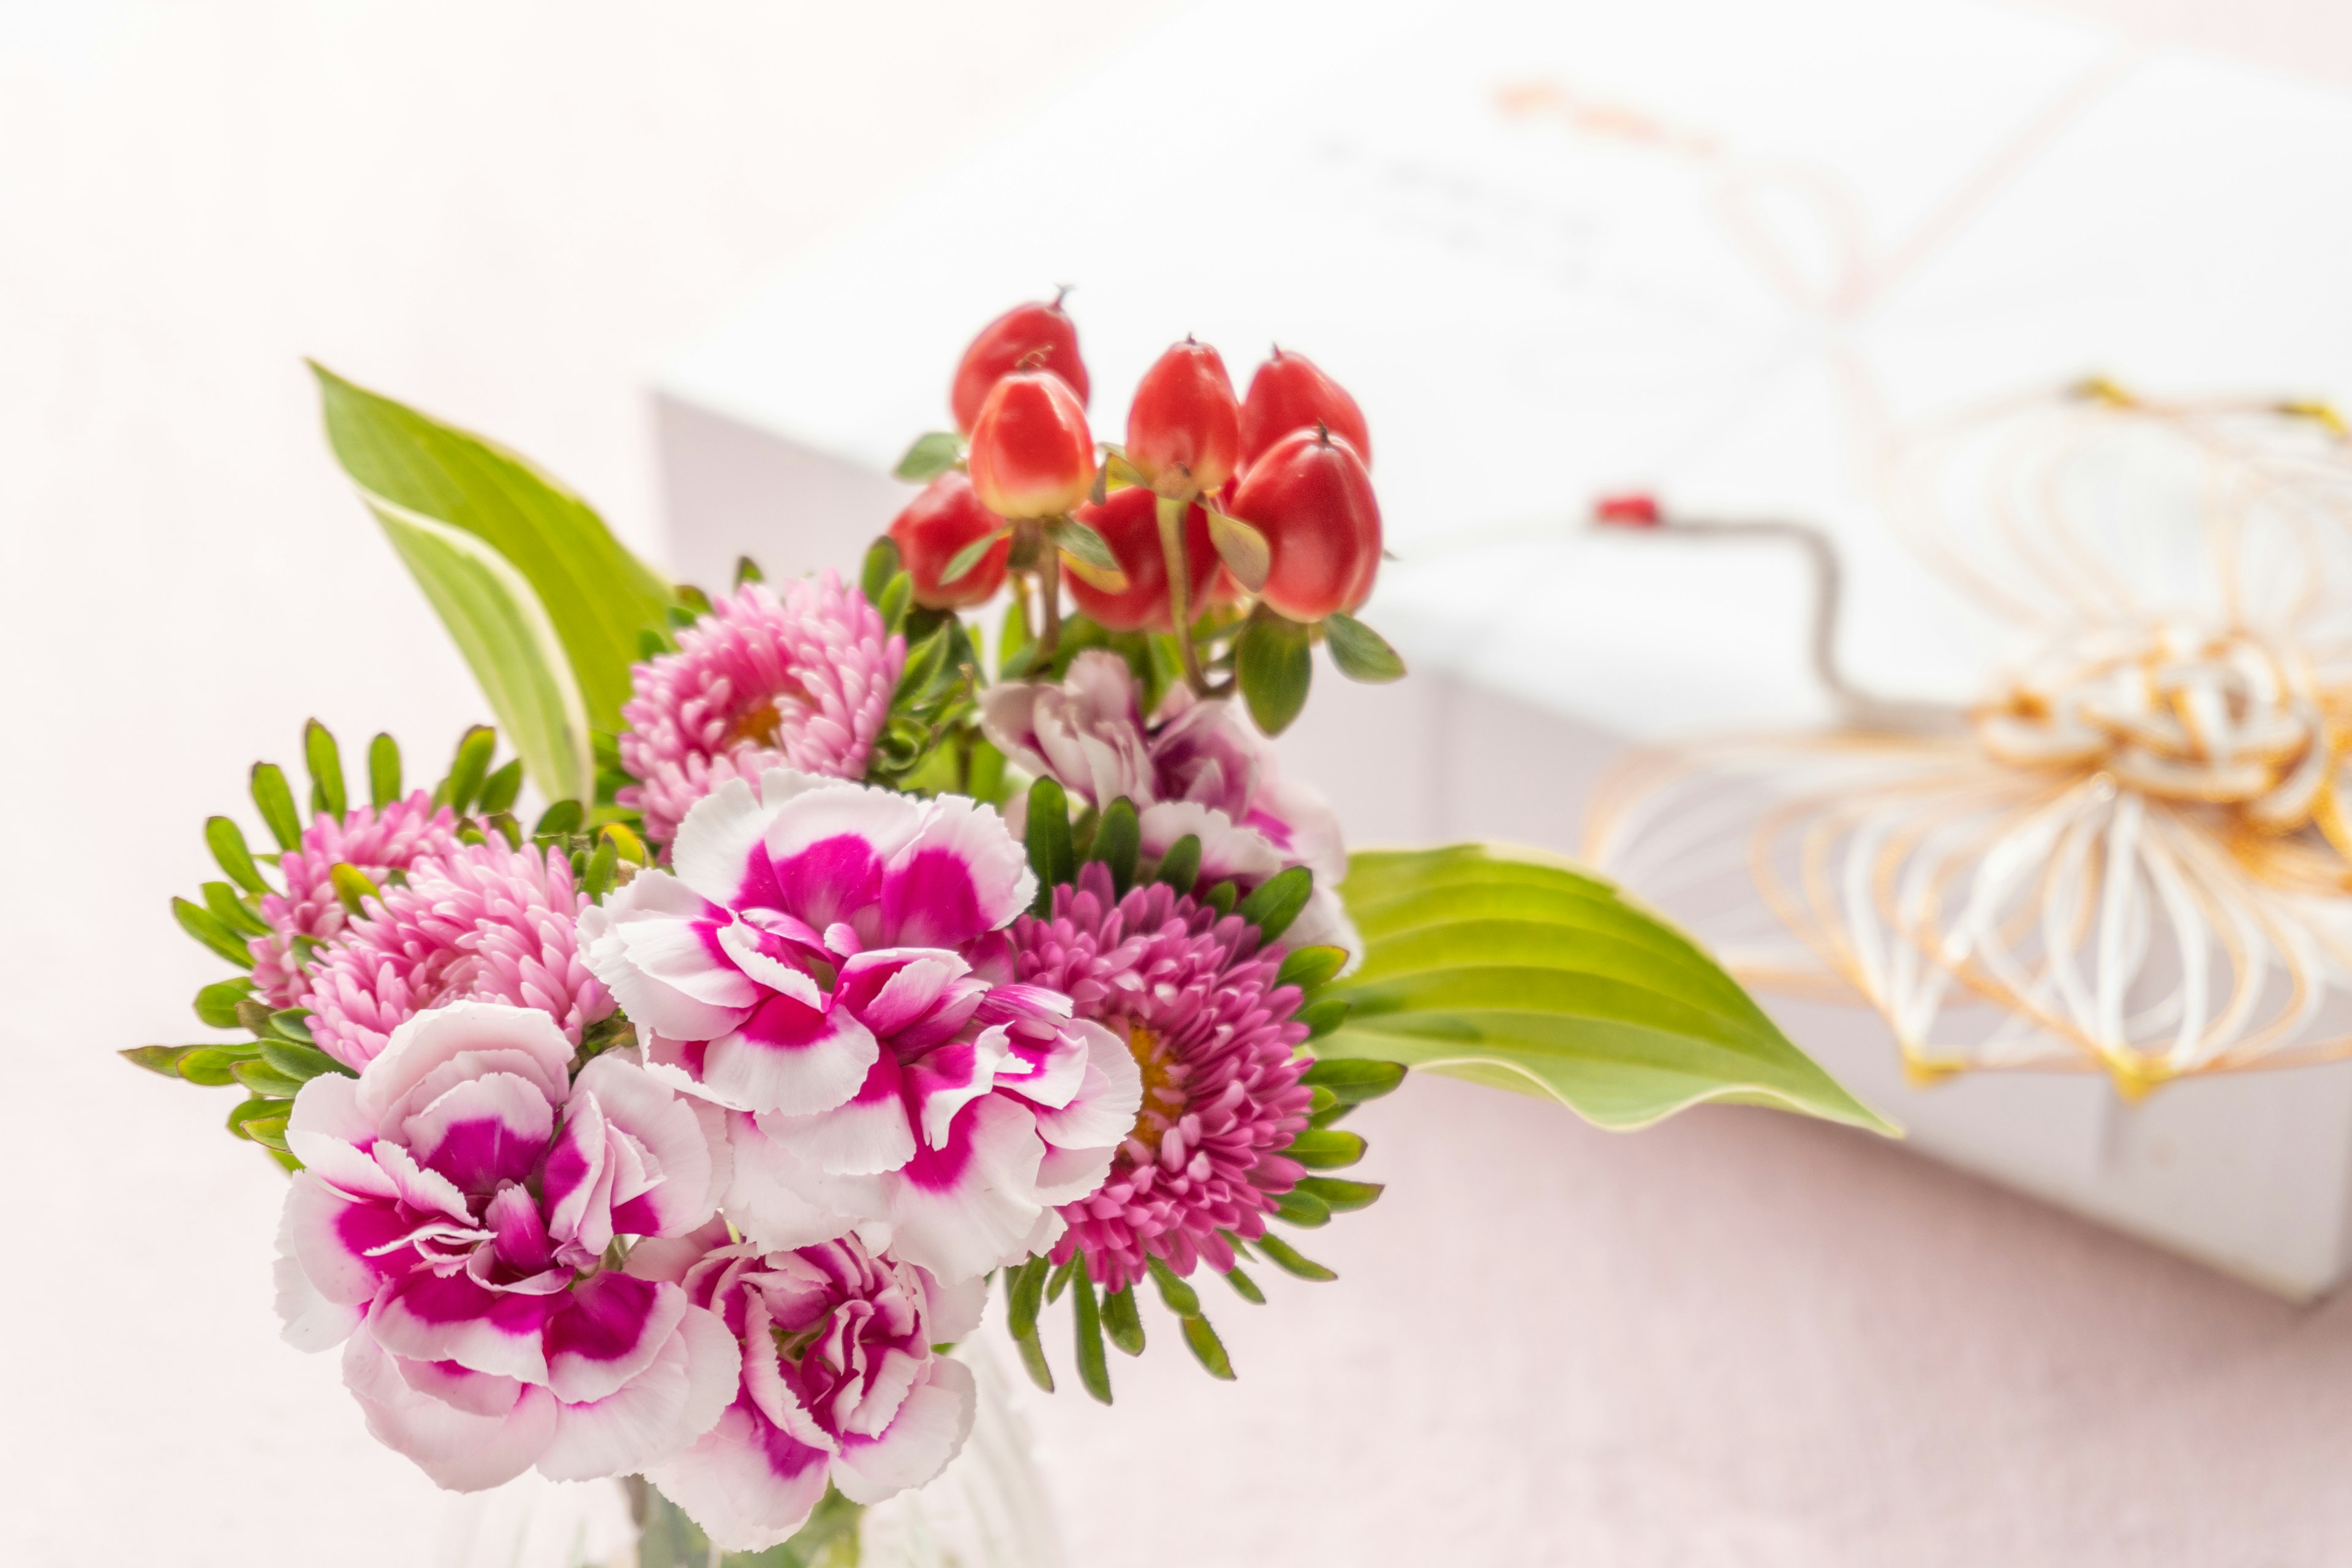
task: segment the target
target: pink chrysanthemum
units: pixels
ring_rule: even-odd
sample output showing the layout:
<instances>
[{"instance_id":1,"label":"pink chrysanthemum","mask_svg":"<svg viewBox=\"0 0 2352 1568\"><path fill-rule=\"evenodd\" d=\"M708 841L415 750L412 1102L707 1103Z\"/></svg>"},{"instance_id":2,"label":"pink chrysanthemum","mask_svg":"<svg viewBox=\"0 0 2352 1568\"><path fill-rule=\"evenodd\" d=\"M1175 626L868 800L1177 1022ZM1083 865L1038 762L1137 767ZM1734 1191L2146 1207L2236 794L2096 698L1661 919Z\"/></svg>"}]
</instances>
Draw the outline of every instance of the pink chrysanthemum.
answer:
<instances>
[{"instance_id":1,"label":"pink chrysanthemum","mask_svg":"<svg viewBox=\"0 0 2352 1568\"><path fill-rule=\"evenodd\" d=\"M312 1010L309 1026L319 1047L355 1069L375 1058L396 1026L426 1009L460 1000L496 1001L548 1013L575 1047L584 1028L613 1013L614 1002L582 960L575 930L578 914L592 901L575 888L564 855L493 840L416 861L404 885L387 886L314 962L301 1002Z\"/></svg>"},{"instance_id":2,"label":"pink chrysanthemum","mask_svg":"<svg viewBox=\"0 0 2352 1568\"><path fill-rule=\"evenodd\" d=\"M1265 1212L1304 1174L1301 1166L1280 1152L1306 1125L1312 1091L1298 1081L1308 1062L1293 1055L1308 1032L1293 1016L1301 999L1296 987L1276 986L1281 950L1259 948L1256 928L1158 883L1140 887L1118 899L1105 866L1083 866L1076 885L1055 889L1051 921L1024 916L1013 930L1019 979L1069 994L1078 1017L1100 1023L1127 1041L1142 1072L1143 1107L1100 1190L1061 1209L1069 1228L1051 1256L1057 1264L1083 1247L1092 1278L1112 1290L1142 1278L1147 1256L1158 1257L1181 1276L1203 1258L1221 1272L1235 1266L1222 1229L1247 1240L1264 1234Z\"/></svg>"},{"instance_id":3,"label":"pink chrysanthemum","mask_svg":"<svg viewBox=\"0 0 2352 1568\"><path fill-rule=\"evenodd\" d=\"M861 594L830 572L774 589L755 581L714 602L711 611L678 634L679 650L636 665L633 698L621 710L629 727L618 741L622 766L639 782L618 792L618 802L642 810L649 837L667 843L693 805L728 778L756 780L768 768L785 767L817 776L862 779L907 657L904 637L887 634L880 616Z\"/></svg>"},{"instance_id":4,"label":"pink chrysanthemum","mask_svg":"<svg viewBox=\"0 0 2352 1568\"><path fill-rule=\"evenodd\" d=\"M380 887L395 871L404 871L422 857L443 854L457 847L455 813L447 806L435 807L425 792L418 791L379 810L365 806L352 808L341 821L322 812L301 835L299 847L284 854L278 863L286 891L263 895L258 908L272 934L249 943L255 960L252 977L259 994L273 1009L295 1005L307 984L292 946L298 935L325 943L341 932L348 916L330 877L335 864L350 863Z\"/></svg>"}]
</instances>

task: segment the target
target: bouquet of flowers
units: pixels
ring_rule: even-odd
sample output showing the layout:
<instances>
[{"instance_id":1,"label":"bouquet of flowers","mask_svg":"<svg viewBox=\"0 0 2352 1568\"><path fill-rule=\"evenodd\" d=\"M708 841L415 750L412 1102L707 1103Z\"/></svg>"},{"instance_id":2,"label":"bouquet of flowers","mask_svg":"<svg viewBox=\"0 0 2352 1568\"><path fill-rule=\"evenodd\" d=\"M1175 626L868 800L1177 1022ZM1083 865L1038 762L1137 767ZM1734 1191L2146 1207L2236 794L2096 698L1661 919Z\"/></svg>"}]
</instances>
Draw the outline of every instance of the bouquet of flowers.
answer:
<instances>
[{"instance_id":1,"label":"bouquet of flowers","mask_svg":"<svg viewBox=\"0 0 2352 1568\"><path fill-rule=\"evenodd\" d=\"M979 1328L992 1290L1030 1375L1053 1389L1047 1317L1066 1311L1070 1365L1088 1394L1112 1399L1108 1351L1144 1352L1147 1289L1211 1376L1235 1375L1202 1300L1208 1276L1256 1304L1271 1274L1331 1280L1289 1237L1374 1203L1381 1186L1342 1175L1366 1151L1344 1120L1420 1066L1552 1097L1604 1126L1636 1127L1704 1099L1755 1101L1877 1127L1687 939L1563 862L1476 846L1348 856L1333 813L1268 743L1302 710L1319 644L1340 676L1381 682L1404 674L1391 647L1359 619L1384 556L1368 428L1355 400L1302 355L1276 351L1238 397L1214 349L1186 339L1136 386L1123 446L1096 441L1076 331L1058 301L1009 311L970 345L951 383L955 429L920 437L898 471L922 486L846 583L830 571L772 584L747 559L724 595L671 584L625 551L583 501L513 453L319 371L332 448L468 660L499 725L468 730L437 780L412 785L394 738L376 735L356 768L315 720L302 737L308 795L268 762L249 781L266 852L227 815L204 825L224 878L173 905L179 925L235 969L194 1000L215 1039L124 1053L155 1073L240 1091L226 1125L289 1171L276 1284L289 1342L333 1348L370 1430L448 1489L615 1476L692 1519L713 1552L760 1552L935 1477L971 1429L974 1381L952 1349Z\"/></svg>"}]
</instances>

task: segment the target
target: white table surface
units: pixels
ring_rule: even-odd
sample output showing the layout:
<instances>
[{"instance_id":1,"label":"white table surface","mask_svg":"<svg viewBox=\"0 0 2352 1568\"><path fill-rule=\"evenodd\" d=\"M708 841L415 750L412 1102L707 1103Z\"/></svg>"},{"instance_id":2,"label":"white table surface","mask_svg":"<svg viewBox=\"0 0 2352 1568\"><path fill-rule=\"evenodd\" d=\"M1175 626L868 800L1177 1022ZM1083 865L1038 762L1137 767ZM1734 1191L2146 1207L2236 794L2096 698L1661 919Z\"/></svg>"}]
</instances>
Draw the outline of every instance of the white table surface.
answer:
<instances>
[{"instance_id":1,"label":"white table surface","mask_svg":"<svg viewBox=\"0 0 2352 1568\"><path fill-rule=\"evenodd\" d=\"M387 725L424 756L478 712L465 673L325 458L301 353L530 450L596 499L634 543L656 546L644 374L780 267L1038 97L1155 9L1084 5L678 7L538 4L0 2L0 612L11 661L0 786L10 830L0 1057L13 1074L0 1176L16 1201L16 1256L0 1321L0 1560L11 1563L417 1564L431 1561L442 1501L408 1465L369 1441L328 1357L301 1357L276 1342L267 1273L279 1178L215 1128L230 1098L136 1076L110 1050L194 1033L184 1000L217 966L173 931L164 903L205 876L200 818L233 805L254 756L290 757L312 712L354 741ZM1858 1138L1759 1112L1706 1112L1633 1140L1599 1135L1538 1104L1433 1079L1364 1116L1391 1198L1318 1238L1344 1282L1219 1313L1244 1381L1216 1388L1168 1346L1122 1373L1118 1412L1066 1396L1037 1414L1080 1563L2327 1563L2352 1552L2352 1309L2297 1310Z\"/></svg>"}]
</instances>

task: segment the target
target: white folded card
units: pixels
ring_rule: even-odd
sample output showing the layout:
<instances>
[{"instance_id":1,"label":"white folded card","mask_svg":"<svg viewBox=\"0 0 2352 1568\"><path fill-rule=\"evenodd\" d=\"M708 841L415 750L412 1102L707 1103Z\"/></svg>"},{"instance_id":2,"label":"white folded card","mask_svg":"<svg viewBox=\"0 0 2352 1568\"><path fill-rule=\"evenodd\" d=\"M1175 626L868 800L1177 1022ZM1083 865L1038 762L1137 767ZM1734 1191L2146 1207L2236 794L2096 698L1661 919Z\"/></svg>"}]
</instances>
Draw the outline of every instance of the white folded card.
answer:
<instances>
[{"instance_id":1,"label":"white folded card","mask_svg":"<svg viewBox=\"0 0 2352 1568\"><path fill-rule=\"evenodd\" d=\"M1502 692L1588 735L1641 740L1807 724L1830 716L1806 660L1807 585L1800 560L1771 549L1595 535L1584 523L1596 495L1646 490L1694 512L1802 519L1831 532L1848 566L1842 658L1857 679L1889 694L1969 700L2024 648L1933 573L1888 526L1884 465L1906 431L1981 400L2097 374L2152 394L2352 395L2352 321L2341 274L2352 249L2352 100L2330 90L2033 15L1944 0L1394 5L1216 0L1179 12L1034 117L786 278L662 375L674 499L736 482L680 418L713 415L772 437L793 495L762 497L766 539L730 537L694 504L675 507L681 558L693 568L765 547L771 570L852 563L899 492L881 477L918 432L943 426L953 358L974 328L1010 304L1070 283L1104 438L1120 436L1126 387L1169 342L1190 332L1220 347L1239 382L1277 337L1342 380L1369 413L1392 563L1366 615L1426 674ZM2352 1081L2332 1068L2218 1089L2202 1134L2194 1083L2161 1094L2163 1176L2116 1161L2137 1144L2098 1084L2042 1080L1913 1093L1889 1077L1865 1087L1935 1150L2298 1292L2342 1274ZM2216 1160L2210 1186L2181 1163L2263 1120L2263 1097L2304 1097L2302 1111ZM1834 1026L1880 1038L1874 1017Z\"/></svg>"}]
</instances>

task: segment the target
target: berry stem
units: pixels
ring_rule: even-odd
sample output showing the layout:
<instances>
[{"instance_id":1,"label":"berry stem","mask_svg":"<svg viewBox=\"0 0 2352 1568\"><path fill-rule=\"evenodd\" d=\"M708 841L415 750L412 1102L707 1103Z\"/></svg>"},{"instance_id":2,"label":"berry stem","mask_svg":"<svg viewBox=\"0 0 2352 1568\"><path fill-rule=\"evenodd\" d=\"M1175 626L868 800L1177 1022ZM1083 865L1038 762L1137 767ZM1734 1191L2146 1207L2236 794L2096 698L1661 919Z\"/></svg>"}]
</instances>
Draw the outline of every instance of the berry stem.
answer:
<instances>
[{"instance_id":1,"label":"berry stem","mask_svg":"<svg viewBox=\"0 0 2352 1568\"><path fill-rule=\"evenodd\" d=\"M1197 696L1206 697L1210 691L1191 636L1191 606L1188 602L1189 573L1182 527L1191 503L1188 499L1156 498L1156 515L1167 571L1171 617L1186 682Z\"/></svg>"},{"instance_id":2,"label":"berry stem","mask_svg":"<svg viewBox=\"0 0 2352 1568\"><path fill-rule=\"evenodd\" d=\"M1051 539L1040 540L1041 560L1038 575L1042 611L1041 659L1048 661L1057 653L1061 624L1059 551Z\"/></svg>"}]
</instances>

